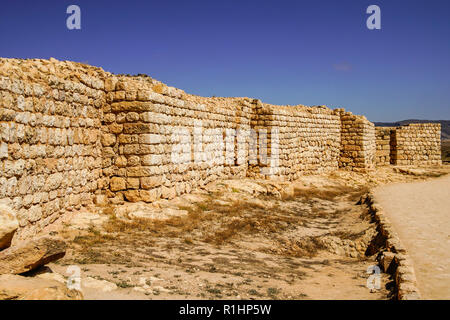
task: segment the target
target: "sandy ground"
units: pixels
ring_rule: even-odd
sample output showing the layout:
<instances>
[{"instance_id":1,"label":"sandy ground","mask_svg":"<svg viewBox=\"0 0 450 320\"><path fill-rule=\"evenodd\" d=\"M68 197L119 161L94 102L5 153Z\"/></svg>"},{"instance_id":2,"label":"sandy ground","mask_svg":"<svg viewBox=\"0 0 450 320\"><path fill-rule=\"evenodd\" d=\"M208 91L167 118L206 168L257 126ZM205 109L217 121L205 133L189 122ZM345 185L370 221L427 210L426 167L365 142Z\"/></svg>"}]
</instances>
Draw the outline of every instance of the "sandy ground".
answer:
<instances>
[{"instance_id":1,"label":"sandy ground","mask_svg":"<svg viewBox=\"0 0 450 320\"><path fill-rule=\"evenodd\" d=\"M368 215L365 207L357 204L360 196L376 185L432 179L450 171L449 167L413 171L390 167L382 167L369 174L340 171L324 176L306 176L294 182L275 182L246 179L219 181L188 194L150 204L126 204L116 207L88 207L79 212L67 213L43 231L45 235L65 240L68 246L67 254L62 260L49 264L45 276L64 282L68 281L70 266L78 266L85 299L351 299L382 300L392 298L392 278L382 273L381 288L375 291L367 288L367 268L376 264L376 254L366 257L366 247L376 234L375 225ZM448 262L439 261L443 268L448 267ZM449 230L440 223L438 230Z\"/></svg>"},{"instance_id":2,"label":"sandy ground","mask_svg":"<svg viewBox=\"0 0 450 320\"><path fill-rule=\"evenodd\" d=\"M450 299L450 177L449 175L432 180L421 182L395 184L378 187L375 191L376 198L384 209L388 217L391 221L401 240L407 249L414 265L419 289L424 299Z\"/></svg>"},{"instance_id":3,"label":"sandy ground","mask_svg":"<svg viewBox=\"0 0 450 320\"><path fill-rule=\"evenodd\" d=\"M355 204L365 189L350 188L322 177L309 177L296 184L295 195L279 198L267 182L255 182L248 179L218 182L201 192L183 196L168 202L164 200L161 205L170 207L172 213L178 209L189 210L188 216L175 216L166 221L139 220L142 226L113 219L102 223L84 224L93 213L78 214L66 227L55 231L66 239L69 247L66 257L56 263L48 264L52 270L66 277L68 265L80 266L84 298L89 299L333 299L357 299L376 300L389 299L389 276L383 275L381 289L373 292L366 287L368 267L376 265L375 256L365 257L364 252L375 231L375 227L367 215L363 206ZM127 214L155 216L153 208L138 204L125 205ZM112 284L117 286L113 291L102 287ZM84 286L88 278L89 287Z\"/></svg>"}]
</instances>

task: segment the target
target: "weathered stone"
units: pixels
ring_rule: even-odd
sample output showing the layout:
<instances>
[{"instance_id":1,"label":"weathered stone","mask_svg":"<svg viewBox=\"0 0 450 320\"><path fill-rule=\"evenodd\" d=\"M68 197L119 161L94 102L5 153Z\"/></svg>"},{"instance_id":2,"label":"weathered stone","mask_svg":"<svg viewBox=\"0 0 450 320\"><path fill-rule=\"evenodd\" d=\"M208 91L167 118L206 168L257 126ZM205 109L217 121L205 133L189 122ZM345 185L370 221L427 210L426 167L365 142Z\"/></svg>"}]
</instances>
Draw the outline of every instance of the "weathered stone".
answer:
<instances>
[{"instance_id":1,"label":"weathered stone","mask_svg":"<svg viewBox=\"0 0 450 320\"><path fill-rule=\"evenodd\" d=\"M115 165L119 167L126 167L127 165L127 158L124 156L120 156L116 158Z\"/></svg>"},{"instance_id":2,"label":"weathered stone","mask_svg":"<svg viewBox=\"0 0 450 320\"><path fill-rule=\"evenodd\" d=\"M5 142L0 142L0 159L8 158L8 144L4 143Z\"/></svg>"},{"instance_id":3,"label":"weathered stone","mask_svg":"<svg viewBox=\"0 0 450 320\"><path fill-rule=\"evenodd\" d=\"M151 189L162 185L163 184L162 177L160 176L157 176L153 177L144 177L140 178L140 184L142 189Z\"/></svg>"},{"instance_id":4,"label":"weathered stone","mask_svg":"<svg viewBox=\"0 0 450 320\"><path fill-rule=\"evenodd\" d=\"M87 277L82 279L81 283L83 288L89 288L98 290L102 292L109 292L113 291L117 289L117 285L111 282L104 280L99 280L91 277Z\"/></svg>"},{"instance_id":5,"label":"weathered stone","mask_svg":"<svg viewBox=\"0 0 450 320\"><path fill-rule=\"evenodd\" d=\"M116 140L116 139L115 135L111 134L103 134L101 139L103 146L111 146L115 144Z\"/></svg>"},{"instance_id":6,"label":"weathered stone","mask_svg":"<svg viewBox=\"0 0 450 320\"><path fill-rule=\"evenodd\" d=\"M81 292L73 289L69 289L66 284L63 284L57 281L48 279L44 279L40 277L23 277L23 276L7 274L8 275L0 275L0 300L82 300L83 296Z\"/></svg>"},{"instance_id":7,"label":"weathered stone","mask_svg":"<svg viewBox=\"0 0 450 320\"><path fill-rule=\"evenodd\" d=\"M101 215L88 212L80 212L73 216L70 222L68 227L72 229L82 230L86 230L92 227L94 227L101 226L104 222L108 220L108 216L104 215Z\"/></svg>"},{"instance_id":8,"label":"weathered stone","mask_svg":"<svg viewBox=\"0 0 450 320\"><path fill-rule=\"evenodd\" d=\"M398 293L398 298L401 300L416 300L420 299L420 294L415 284L414 283L406 282L402 282L399 284Z\"/></svg>"},{"instance_id":9,"label":"weathered stone","mask_svg":"<svg viewBox=\"0 0 450 320\"><path fill-rule=\"evenodd\" d=\"M58 273L52 272L50 268L44 267L43 269L47 268L47 270L43 270L43 272L38 272L34 277L43 279L52 280L56 281L63 284L67 284L67 279L62 275Z\"/></svg>"},{"instance_id":10,"label":"weathered stone","mask_svg":"<svg viewBox=\"0 0 450 320\"><path fill-rule=\"evenodd\" d=\"M104 206L108 204L108 199L106 195L102 194L98 195L95 195L94 198L94 204L98 205L99 206Z\"/></svg>"},{"instance_id":11,"label":"weathered stone","mask_svg":"<svg viewBox=\"0 0 450 320\"><path fill-rule=\"evenodd\" d=\"M391 265L393 263L395 256L395 254L391 252L384 252L382 256L381 257L381 263L382 271L386 273L392 268Z\"/></svg>"},{"instance_id":12,"label":"weathered stone","mask_svg":"<svg viewBox=\"0 0 450 320\"><path fill-rule=\"evenodd\" d=\"M146 209L141 209L133 210L128 213L128 218L133 219L155 219L162 220L177 216L183 216L188 214L188 211L184 210L181 210L170 208L157 209L153 208L144 208Z\"/></svg>"},{"instance_id":13,"label":"weathered stone","mask_svg":"<svg viewBox=\"0 0 450 320\"><path fill-rule=\"evenodd\" d=\"M114 77L111 77L105 80L105 90L109 92L115 90L118 79Z\"/></svg>"},{"instance_id":14,"label":"weathered stone","mask_svg":"<svg viewBox=\"0 0 450 320\"><path fill-rule=\"evenodd\" d=\"M33 240L29 240L21 244L4 250L0 252L0 274L21 274L35 269L50 262L55 261L63 257L65 254L66 247L63 241L46 238L46 237Z\"/></svg>"},{"instance_id":15,"label":"weathered stone","mask_svg":"<svg viewBox=\"0 0 450 320\"><path fill-rule=\"evenodd\" d=\"M160 189L153 189L151 190L140 190L140 194L142 201L150 203L155 201L161 197L161 193Z\"/></svg>"},{"instance_id":16,"label":"weathered stone","mask_svg":"<svg viewBox=\"0 0 450 320\"><path fill-rule=\"evenodd\" d=\"M110 187L111 191L116 191L125 190L126 188L126 180L123 178L117 177L113 177L112 179L111 177Z\"/></svg>"},{"instance_id":17,"label":"weathered stone","mask_svg":"<svg viewBox=\"0 0 450 320\"><path fill-rule=\"evenodd\" d=\"M128 191L124 191L124 193L123 193L126 200L132 202L136 202L141 201L140 191L138 190L126 190Z\"/></svg>"},{"instance_id":18,"label":"weathered stone","mask_svg":"<svg viewBox=\"0 0 450 320\"><path fill-rule=\"evenodd\" d=\"M175 198L176 194L176 192L175 188L165 187L163 186L161 189L161 197L165 199L171 199Z\"/></svg>"},{"instance_id":19,"label":"weathered stone","mask_svg":"<svg viewBox=\"0 0 450 320\"><path fill-rule=\"evenodd\" d=\"M4 249L9 247L14 234L19 227L19 223L14 212L8 204L3 200L0 204L0 250Z\"/></svg>"},{"instance_id":20,"label":"weathered stone","mask_svg":"<svg viewBox=\"0 0 450 320\"><path fill-rule=\"evenodd\" d=\"M20 225L41 228L66 210L72 210L98 201L95 195L102 193L107 194L115 204L122 202L124 196L132 201L143 200L150 203L161 197L170 199L216 180L245 177L293 180L304 174L327 174L339 168L364 172L372 169L375 163L394 161L398 164L440 164L440 127L431 123L395 128L395 132L376 129L366 118L341 109L332 110L324 106L277 106L246 98L206 98L190 95L150 78L113 75L95 67L71 62L34 60L0 59L0 168L0 198L12 198L17 211ZM271 194L281 197L281 190L273 190Z\"/></svg>"}]
</instances>

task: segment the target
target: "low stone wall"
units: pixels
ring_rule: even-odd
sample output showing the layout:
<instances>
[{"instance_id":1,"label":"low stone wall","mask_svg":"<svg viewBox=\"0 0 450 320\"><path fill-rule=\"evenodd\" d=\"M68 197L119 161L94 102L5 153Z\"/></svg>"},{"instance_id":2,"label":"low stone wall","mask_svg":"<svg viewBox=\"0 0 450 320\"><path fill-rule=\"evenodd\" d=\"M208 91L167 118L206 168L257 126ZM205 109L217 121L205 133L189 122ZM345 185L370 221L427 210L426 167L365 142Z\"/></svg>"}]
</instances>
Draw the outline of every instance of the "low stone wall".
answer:
<instances>
[{"instance_id":1,"label":"low stone wall","mask_svg":"<svg viewBox=\"0 0 450 320\"><path fill-rule=\"evenodd\" d=\"M432 123L422 123L418 124L411 124L404 126L398 127L392 132L391 143L393 146L391 154L391 163L398 165L416 165L420 166L425 165L441 165L441 142L440 138L441 134L441 125Z\"/></svg>"},{"instance_id":2,"label":"low stone wall","mask_svg":"<svg viewBox=\"0 0 450 320\"><path fill-rule=\"evenodd\" d=\"M375 129L374 124L369 121L363 116L358 116L346 111L342 109L336 109L340 116L341 122L341 153L339 163L339 167L350 170L364 172L374 169L375 163L375 153L376 149L375 140Z\"/></svg>"},{"instance_id":3,"label":"low stone wall","mask_svg":"<svg viewBox=\"0 0 450 320\"><path fill-rule=\"evenodd\" d=\"M395 285L394 290L394 298L401 300L421 300L421 295L417 286L417 282L414 269L410 258L405 248L390 222L384 213L382 207L377 203L371 192L361 198L360 203L367 206L372 217L377 224L377 230L378 234L368 249L371 254L379 252L378 259L381 271L391 275Z\"/></svg>"},{"instance_id":4,"label":"low stone wall","mask_svg":"<svg viewBox=\"0 0 450 320\"><path fill-rule=\"evenodd\" d=\"M375 127L376 137L376 151L375 162L377 166L384 166L390 164L391 154L390 156L391 150L391 131L395 130L395 127Z\"/></svg>"},{"instance_id":5,"label":"low stone wall","mask_svg":"<svg viewBox=\"0 0 450 320\"><path fill-rule=\"evenodd\" d=\"M252 128L267 133L268 144L267 161L262 161L261 156L256 166L253 176L266 178L275 176L290 180L296 179L305 174L318 174L338 170L341 143L340 138L341 125L339 116L332 110L324 106L312 108L300 105L296 106L275 106L262 103L257 112L258 126ZM258 155L267 153L258 149ZM259 138L265 135L260 133Z\"/></svg>"}]
</instances>

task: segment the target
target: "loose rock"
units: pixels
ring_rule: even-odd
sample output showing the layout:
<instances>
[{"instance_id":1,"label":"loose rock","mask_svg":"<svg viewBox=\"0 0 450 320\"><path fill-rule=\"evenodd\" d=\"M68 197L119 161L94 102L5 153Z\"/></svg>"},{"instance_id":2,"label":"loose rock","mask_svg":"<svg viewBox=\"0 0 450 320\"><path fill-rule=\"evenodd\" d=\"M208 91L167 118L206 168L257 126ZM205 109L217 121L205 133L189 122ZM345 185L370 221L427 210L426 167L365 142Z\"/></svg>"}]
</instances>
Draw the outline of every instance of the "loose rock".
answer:
<instances>
[{"instance_id":1,"label":"loose rock","mask_svg":"<svg viewBox=\"0 0 450 320\"><path fill-rule=\"evenodd\" d=\"M15 247L11 247L0 252L0 274L21 274L35 269L50 262L55 261L63 257L65 254L66 247L64 242L60 240L49 239L44 237L35 240L31 240Z\"/></svg>"},{"instance_id":2,"label":"loose rock","mask_svg":"<svg viewBox=\"0 0 450 320\"><path fill-rule=\"evenodd\" d=\"M25 277L17 275L0 275L0 300L82 300L83 296L81 292L72 289L68 289L66 285L54 280L32 277Z\"/></svg>"},{"instance_id":3,"label":"loose rock","mask_svg":"<svg viewBox=\"0 0 450 320\"><path fill-rule=\"evenodd\" d=\"M0 250L7 248L11 245L11 241L13 237L14 233L15 233L19 226L16 216L13 210L4 202L0 202Z\"/></svg>"}]
</instances>

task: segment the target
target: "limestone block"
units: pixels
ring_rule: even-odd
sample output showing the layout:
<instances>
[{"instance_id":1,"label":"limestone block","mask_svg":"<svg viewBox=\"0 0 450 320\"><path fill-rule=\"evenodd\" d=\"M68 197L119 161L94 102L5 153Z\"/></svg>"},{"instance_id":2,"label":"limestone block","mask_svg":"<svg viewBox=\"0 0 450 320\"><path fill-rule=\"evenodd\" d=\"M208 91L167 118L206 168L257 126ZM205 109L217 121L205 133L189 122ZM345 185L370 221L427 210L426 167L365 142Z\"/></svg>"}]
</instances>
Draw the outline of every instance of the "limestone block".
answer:
<instances>
[{"instance_id":1,"label":"limestone block","mask_svg":"<svg viewBox=\"0 0 450 320\"><path fill-rule=\"evenodd\" d=\"M124 178L118 177L112 177L110 181L110 187L111 191L116 191L125 190L126 188L126 181Z\"/></svg>"}]
</instances>

